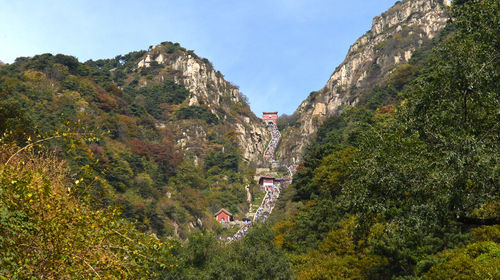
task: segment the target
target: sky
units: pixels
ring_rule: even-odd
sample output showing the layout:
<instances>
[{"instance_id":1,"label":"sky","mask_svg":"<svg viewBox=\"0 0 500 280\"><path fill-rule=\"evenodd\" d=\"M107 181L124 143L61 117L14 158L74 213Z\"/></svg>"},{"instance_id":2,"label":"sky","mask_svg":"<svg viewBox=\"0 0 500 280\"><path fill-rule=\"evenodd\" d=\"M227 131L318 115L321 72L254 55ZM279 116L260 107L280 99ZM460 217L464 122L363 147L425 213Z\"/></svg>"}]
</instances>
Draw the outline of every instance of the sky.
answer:
<instances>
[{"instance_id":1,"label":"sky","mask_svg":"<svg viewBox=\"0 0 500 280\"><path fill-rule=\"evenodd\" d=\"M394 5L394 0L193 0L0 0L0 61L11 63L18 57L47 53L73 55L83 62L90 59L110 58L133 51L142 50L165 41L179 42L182 46L211 61L216 69L222 72L227 80L240 87L240 91L248 97L252 111L259 117L263 111L274 111L291 115L310 92L321 89L335 69L344 59L350 46L362 35L371 28L372 19Z\"/></svg>"}]
</instances>

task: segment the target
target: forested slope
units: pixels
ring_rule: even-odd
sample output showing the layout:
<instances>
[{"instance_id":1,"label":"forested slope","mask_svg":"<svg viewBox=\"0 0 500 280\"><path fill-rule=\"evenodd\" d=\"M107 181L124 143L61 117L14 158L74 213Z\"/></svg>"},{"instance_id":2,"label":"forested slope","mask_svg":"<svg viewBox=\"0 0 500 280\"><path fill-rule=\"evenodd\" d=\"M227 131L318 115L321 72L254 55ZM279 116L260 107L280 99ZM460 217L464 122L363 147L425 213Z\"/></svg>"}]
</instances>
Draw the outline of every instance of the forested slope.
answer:
<instances>
[{"instance_id":1,"label":"forested slope","mask_svg":"<svg viewBox=\"0 0 500 280\"><path fill-rule=\"evenodd\" d=\"M119 206L123 214L143 230L153 229L157 234L185 237L196 228L218 229L211 215L222 207L226 207L236 214L245 213L247 207L245 186L253 183L251 179L252 171L249 166L258 163L268 135L262 123L250 110L244 96L239 93L237 88L224 80L222 74L215 71L208 60L200 58L176 44L165 42L147 51L134 52L111 59L81 62L71 56L44 54L28 58L18 58L14 63L0 67L0 127L3 142L14 142L20 147L38 141L43 141L42 146L57 151L58 155L67 160L76 179L80 180L81 190L91 192L97 206ZM71 137L84 140L70 143L61 139Z\"/></svg>"},{"instance_id":2,"label":"forested slope","mask_svg":"<svg viewBox=\"0 0 500 280\"><path fill-rule=\"evenodd\" d=\"M166 43L159 49L133 53L113 59L80 63L73 56L47 55L19 59L13 64L0 66L0 279L451 279L500 279L500 255L499 130L500 0L453 0L448 25L406 64L396 68L383 82L369 89L354 107L347 107L339 114L325 119L307 150L290 187L284 189L268 223L253 227L242 239L229 243L219 241L216 224L211 225L210 209L230 204L238 211L245 211L243 186L251 181L252 171L242 149L238 131L223 118L252 123L253 118L243 103L232 103L234 90L222 91L194 84L182 74L193 69L174 66L177 61L203 61L174 44ZM203 95L208 88L222 93L226 98ZM202 137L187 137L181 132L191 128ZM226 104L218 108L208 107L212 99ZM240 131L258 131L241 123ZM195 230L200 224L215 231ZM193 88L199 89L201 94L193 98ZM201 81L208 75L202 75L194 80Z\"/></svg>"},{"instance_id":3,"label":"forested slope","mask_svg":"<svg viewBox=\"0 0 500 280\"><path fill-rule=\"evenodd\" d=\"M298 279L389 279L395 277L402 279L492 279L500 278L500 262L499 137L499 83L500 49L499 40L499 1L495 0L477 1L454 1L451 22L441 34L441 40L431 52L423 53L420 62L414 58L405 68L414 70L401 78L401 72L394 71L385 87L375 87L365 100L376 99L395 90L398 94L393 97L400 100L374 110L370 102L346 109L339 115L328 118L319 129L300 166L289 194L295 202L282 202L282 213L287 212L286 207L299 207L297 211L288 213L288 218L275 224L277 244L289 252ZM391 80L404 81L396 86Z\"/></svg>"}]
</instances>

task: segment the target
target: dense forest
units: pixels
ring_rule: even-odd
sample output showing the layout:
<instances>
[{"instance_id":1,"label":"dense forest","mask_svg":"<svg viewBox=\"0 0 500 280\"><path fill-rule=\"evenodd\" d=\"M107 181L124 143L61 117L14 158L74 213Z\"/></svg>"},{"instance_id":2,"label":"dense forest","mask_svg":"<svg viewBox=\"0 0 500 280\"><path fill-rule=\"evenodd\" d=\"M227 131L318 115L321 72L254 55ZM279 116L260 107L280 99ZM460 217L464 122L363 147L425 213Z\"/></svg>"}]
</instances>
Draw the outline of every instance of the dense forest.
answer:
<instances>
[{"instance_id":1,"label":"dense forest","mask_svg":"<svg viewBox=\"0 0 500 280\"><path fill-rule=\"evenodd\" d=\"M401 65L392 73L387 85L374 88L372 93L356 107L344 109L342 113L326 120L319 130L294 178L294 189L288 194L292 201L280 206L289 217L273 225L277 235L274 241L289 254L297 279L496 279L500 277L500 216L498 160L499 156L499 40L499 1L453 1L452 18L448 26L435 41L436 46L430 51L422 50L406 65ZM384 106L372 106L387 102Z\"/></svg>"},{"instance_id":2,"label":"dense forest","mask_svg":"<svg viewBox=\"0 0 500 280\"><path fill-rule=\"evenodd\" d=\"M135 69L134 65L144 52L136 52L110 59L81 63L72 56L47 54L19 59L0 68L0 279L393 279L500 279L499 137L500 0L453 0L448 25L434 41L420 49L407 64L399 65L385 84L374 87L356 107L348 107L324 121L304 156L290 187L285 189L268 223L253 227L243 239L228 244L216 238L223 232L211 216L211 211L229 204L233 213L244 212L246 195L242 187L252 180L253 170L241 158L234 132L224 127L224 120L204 106L187 106L188 90L174 81L176 73L153 64L150 68ZM210 133L198 152L181 152L175 148L171 122L203 125ZM186 51L176 44L162 43L165 52L173 56ZM162 81L154 80L159 71L170 77ZM293 125L293 116L280 122L280 126ZM148 80L147 86L138 86Z\"/></svg>"}]
</instances>

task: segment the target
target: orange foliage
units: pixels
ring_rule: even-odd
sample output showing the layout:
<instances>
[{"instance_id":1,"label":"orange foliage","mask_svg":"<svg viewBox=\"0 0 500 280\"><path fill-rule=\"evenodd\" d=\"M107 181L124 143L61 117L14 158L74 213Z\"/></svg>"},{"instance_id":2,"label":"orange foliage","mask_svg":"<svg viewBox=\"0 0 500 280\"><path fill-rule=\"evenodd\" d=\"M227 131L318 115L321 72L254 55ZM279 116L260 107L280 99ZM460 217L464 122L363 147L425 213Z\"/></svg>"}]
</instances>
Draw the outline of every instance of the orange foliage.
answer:
<instances>
[{"instance_id":1,"label":"orange foliage","mask_svg":"<svg viewBox=\"0 0 500 280\"><path fill-rule=\"evenodd\" d=\"M112 110L116 110L118 107L118 105L116 99L105 92L99 92L98 96L97 97L99 104L98 102L98 107L102 109L103 110L108 112Z\"/></svg>"},{"instance_id":2,"label":"orange foliage","mask_svg":"<svg viewBox=\"0 0 500 280\"><path fill-rule=\"evenodd\" d=\"M181 163L183 157L181 152L175 151L172 142L165 139L161 144L150 143L137 139L132 139L129 143L132 147L133 152L139 155L145 156L147 158L157 163L162 170L168 175L173 174L176 166Z\"/></svg>"}]
</instances>

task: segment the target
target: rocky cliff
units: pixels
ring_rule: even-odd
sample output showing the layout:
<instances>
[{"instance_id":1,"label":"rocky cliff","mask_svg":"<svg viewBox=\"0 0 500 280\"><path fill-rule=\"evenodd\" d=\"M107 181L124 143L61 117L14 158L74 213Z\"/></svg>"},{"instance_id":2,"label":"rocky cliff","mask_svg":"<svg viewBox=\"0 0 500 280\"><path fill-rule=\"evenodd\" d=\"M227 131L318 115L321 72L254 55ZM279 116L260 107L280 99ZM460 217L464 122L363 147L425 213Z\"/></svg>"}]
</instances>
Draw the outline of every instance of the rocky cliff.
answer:
<instances>
[{"instance_id":1,"label":"rocky cliff","mask_svg":"<svg viewBox=\"0 0 500 280\"><path fill-rule=\"evenodd\" d=\"M357 104L362 96L374 86L386 82L391 72L399 65L408 62L414 52L427 41L432 40L446 24L447 20L446 7L450 5L450 1L424 0L399 1L385 13L373 19L372 28L351 46L345 59L335 70L325 85L321 90L311 93L309 97L303 101L294 114L298 125L294 127L290 127L285 131L281 149L277 156L283 160L292 161L300 158L311 137L325 118L330 115L338 113L344 106Z\"/></svg>"},{"instance_id":2,"label":"rocky cliff","mask_svg":"<svg viewBox=\"0 0 500 280\"><path fill-rule=\"evenodd\" d=\"M251 162L259 162L261 158L267 142L270 137L262 121L252 113L245 97L239 92L238 87L225 80L222 74L214 69L211 63L207 60L199 57L191 51L185 51L167 42L150 48L140 59L137 63L137 68L160 68L157 74L153 75L153 81L162 81L171 75L175 81L190 91L190 95L185 102L184 106L202 106L207 108L220 119L224 126L225 132L233 131L237 139L244 160ZM181 149L194 151L196 155L203 152L199 143L205 141L208 134L207 127L197 122L178 122L174 131L178 145ZM149 79L142 79L141 84L147 85Z\"/></svg>"},{"instance_id":3,"label":"rocky cliff","mask_svg":"<svg viewBox=\"0 0 500 280\"><path fill-rule=\"evenodd\" d=\"M165 42L147 50L135 51L109 59L90 60L84 63L71 56L46 54L18 58L14 63L0 67L0 107L13 109L0 111L0 131L17 131L11 139L40 138L45 135L50 138L59 131L89 131L95 141L82 141L70 152L57 154L69 162L71 172L75 174L94 163L88 174L96 174L96 185L86 185L96 203L119 205L124 215L143 230L153 230L160 235L176 235L184 239L195 228L214 229L218 226L212 215L221 208L227 208L237 216L248 212L247 185L253 192L253 166L259 163L270 136L262 121L251 112L244 95L239 92L237 87L224 80L223 75L214 69L211 63L175 43Z\"/></svg>"}]
</instances>

